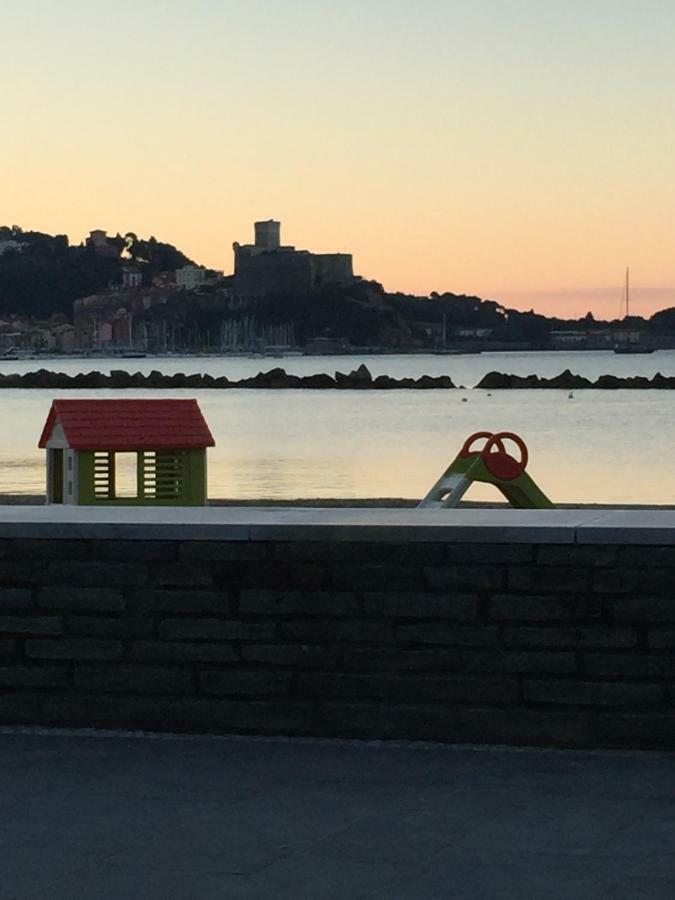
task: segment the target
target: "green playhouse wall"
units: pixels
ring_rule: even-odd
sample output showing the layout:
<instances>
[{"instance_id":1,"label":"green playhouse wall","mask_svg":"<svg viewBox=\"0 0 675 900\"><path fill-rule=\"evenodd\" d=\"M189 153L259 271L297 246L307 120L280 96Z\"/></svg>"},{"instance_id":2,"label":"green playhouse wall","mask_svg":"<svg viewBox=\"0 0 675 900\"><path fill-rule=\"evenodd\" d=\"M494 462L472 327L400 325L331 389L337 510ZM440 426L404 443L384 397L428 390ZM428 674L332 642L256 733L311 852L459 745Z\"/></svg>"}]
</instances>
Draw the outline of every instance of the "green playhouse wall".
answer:
<instances>
[{"instance_id":1,"label":"green playhouse wall","mask_svg":"<svg viewBox=\"0 0 675 900\"><path fill-rule=\"evenodd\" d=\"M112 499L96 497L94 485L94 451L78 451L79 489L78 501L80 505L151 506L201 506L206 504L206 451L201 449L175 451L176 456L181 456L183 464L182 468L183 490L179 495L173 498L131 497L112 498ZM138 483L142 485L142 454L138 454Z\"/></svg>"}]
</instances>

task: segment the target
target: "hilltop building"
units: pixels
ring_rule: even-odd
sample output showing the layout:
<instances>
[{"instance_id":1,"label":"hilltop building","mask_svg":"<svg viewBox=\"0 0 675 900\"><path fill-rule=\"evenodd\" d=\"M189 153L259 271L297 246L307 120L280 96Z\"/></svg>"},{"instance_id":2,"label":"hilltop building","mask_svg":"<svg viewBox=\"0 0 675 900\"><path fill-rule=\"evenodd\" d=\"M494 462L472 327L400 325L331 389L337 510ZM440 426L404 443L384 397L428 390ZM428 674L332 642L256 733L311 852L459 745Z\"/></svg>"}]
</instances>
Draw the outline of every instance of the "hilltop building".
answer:
<instances>
[{"instance_id":1,"label":"hilltop building","mask_svg":"<svg viewBox=\"0 0 675 900\"><path fill-rule=\"evenodd\" d=\"M129 289L140 288L142 285L142 273L137 267L127 266L122 269L122 289Z\"/></svg>"},{"instance_id":2,"label":"hilltop building","mask_svg":"<svg viewBox=\"0 0 675 900\"><path fill-rule=\"evenodd\" d=\"M263 296L270 293L308 293L315 288L328 283L347 284L355 280L352 255L343 253L318 254L281 244L280 229L282 224L275 220L255 222L255 243L242 245L237 242L233 243L234 255L234 274L231 285L232 293L243 296Z\"/></svg>"},{"instance_id":3,"label":"hilltop building","mask_svg":"<svg viewBox=\"0 0 675 900\"><path fill-rule=\"evenodd\" d=\"M96 229L91 231L89 236L86 241L86 245L93 248L96 256L106 258L119 258L121 250L108 236L106 231L101 229Z\"/></svg>"},{"instance_id":4,"label":"hilltop building","mask_svg":"<svg viewBox=\"0 0 675 900\"><path fill-rule=\"evenodd\" d=\"M176 285L179 290L194 290L205 283L207 276L207 270L203 267L192 265L187 265L176 270L175 275L175 281Z\"/></svg>"}]
</instances>

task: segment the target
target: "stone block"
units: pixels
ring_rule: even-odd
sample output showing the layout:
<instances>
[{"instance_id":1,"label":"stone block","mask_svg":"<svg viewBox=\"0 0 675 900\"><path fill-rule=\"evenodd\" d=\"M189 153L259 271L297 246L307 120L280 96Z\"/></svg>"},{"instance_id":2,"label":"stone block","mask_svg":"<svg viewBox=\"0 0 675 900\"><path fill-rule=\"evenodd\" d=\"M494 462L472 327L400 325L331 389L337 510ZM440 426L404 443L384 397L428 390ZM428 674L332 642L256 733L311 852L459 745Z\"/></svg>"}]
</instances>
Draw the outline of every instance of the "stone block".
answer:
<instances>
[{"instance_id":1,"label":"stone block","mask_svg":"<svg viewBox=\"0 0 675 900\"><path fill-rule=\"evenodd\" d=\"M308 704L281 702L278 697L270 702L255 700L183 697L173 698L157 696L147 697L93 694L67 697L48 696L42 699L42 721L52 725L127 728L180 732L227 733L305 734L311 732L312 710ZM2 710L0 697L0 716Z\"/></svg>"},{"instance_id":2,"label":"stone block","mask_svg":"<svg viewBox=\"0 0 675 900\"><path fill-rule=\"evenodd\" d=\"M38 605L45 609L72 610L78 610L94 612L122 612L125 607L125 601L120 591L103 588L59 587L45 587L38 593Z\"/></svg>"},{"instance_id":3,"label":"stone block","mask_svg":"<svg viewBox=\"0 0 675 900\"><path fill-rule=\"evenodd\" d=\"M612 683L606 682L534 681L526 680L524 687L524 697L526 702L531 703L566 705L581 705L642 708L664 705L665 699L663 690L659 684Z\"/></svg>"},{"instance_id":4,"label":"stone block","mask_svg":"<svg viewBox=\"0 0 675 900\"><path fill-rule=\"evenodd\" d=\"M136 666L117 666L103 668L77 667L74 672L74 683L77 688L93 692L108 693L112 692L140 694L184 694L196 691L193 673L185 670Z\"/></svg>"},{"instance_id":5,"label":"stone block","mask_svg":"<svg viewBox=\"0 0 675 900\"><path fill-rule=\"evenodd\" d=\"M68 668L18 665L10 667L0 667L0 688L61 688L67 686L69 673Z\"/></svg>"},{"instance_id":6,"label":"stone block","mask_svg":"<svg viewBox=\"0 0 675 900\"><path fill-rule=\"evenodd\" d=\"M4 639L0 639L0 657L10 657L15 655L17 648L17 642L12 639Z\"/></svg>"},{"instance_id":7,"label":"stone block","mask_svg":"<svg viewBox=\"0 0 675 900\"><path fill-rule=\"evenodd\" d=\"M134 603L141 612L218 613L225 615L229 614L231 609L230 596L227 592L216 591L212 592L196 590L189 591L183 590L146 590L135 592Z\"/></svg>"},{"instance_id":8,"label":"stone block","mask_svg":"<svg viewBox=\"0 0 675 900\"><path fill-rule=\"evenodd\" d=\"M17 616L0 616L0 633L11 634L38 635L53 635L60 634L63 629L61 618L53 617Z\"/></svg>"},{"instance_id":9,"label":"stone block","mask_svg":"<svg viewBox=\"0 0 675 900\"><path fill-rule=\"evenodd\" d=\"M251 623L207 618L199 619L180 618L163 620L158 627L158 634L161 639L174 640L237 640L262 641L275 638L275 625L270 623Z\"/></svg>"},{"instance_id":10,"label":"stone block","mask_svg":"<svg viewBox=\"0 0 675 900\"><path fill-rule=\"evenodd\" d=\"M361 545L348 542L308 541L299 541L279 542L265 542L270 549L271 558L281 563L297 562L364 561L372 560L372 546ZM261 543L254 546L262 546Z\"/></svg>"},{"instance_id":11,"label":"stone block","mask_svg":"<svg viewBox=\"0 0 675 900\"><path fill-rule=\"evenodd\" d=\"M424 644L454 646L496 646L498 639L498 629L494 626L482 626L447 624L440 622L396 625L396 641L400 644Z\"/></svg>"},{"instance_id":12,"label":"stone block","mask_svg":"<svg viewBox=\"0 0 675 900\"><path fill-rule=\"evenodd\" d=\"M529 591L563 593L575 593L590 590L591 584L591 567L573 566L551 566L535 565L509 568L507 581L509 590L518 591Z\"/></svg>"},{"instance_id":13,"label":"stone block","mask_svg":"<svg viewBox=\"0 0 675 900\"><path fill-rule=\"evenodd\" d=\"M476 620L478 612L478 598L476 594L449 593L450 594L387 592L365 593L364 600L366 614L398 618L419 618L471 622Z\"/></svg>"},{"instance_id":14,"label":"stone block","mask_svg":"<svg viewBox=\"0 0 675 900\"><path fill-rule=\"evenodd\" d=\"M506 568L492 565L455 565L452 566L424 567L424 574L426 583L431 590L456 591L475 591L483 589L498 589L503 587L506 572Z\"/></svg>"},{"instance_id":15,"label":"stone block","mask_svg":"<svg viewBox=\"0 0 675 900\"><path fill-rule=\"evenodd\" d=\"M241 658L245 661L278 666L291 666L295 668L335 668L337 661L337 652L333 647L301 644L295 645L284 645L280 644L264 645L243 645L241 649Z\"/></svg>"},{"instance_id":16,"label":"stone block","mask_svg":"<svg viewBox=\"0 0 675 900\"><path fill-rule=\"evenodd\" d=\"M461 741L462 737L457 728L459 710L456 706L442 703L428 704L417 703L399 704L388 704L380 701L360 702L347 701L323 702L317 710L315 718L316 726L322 734L329 736L379 740L388 739L424 740L454 742Z\"/></svg>"},{"instance_id":17,"label":"stone block","mask_svg":"<svg viewBox=\"0 0 675 900\"><path fill-rule=\"evenodd\" d=\"M83 587L139 587L146 583L148 575L148 570L146 565L136 562L132 563L91 561L52 561L49 565L47 583L75 585Z\"/></svg>"},{"instance_id":18,"label":"stone block","mask_svg":"<svg viewBox=\"0 0 675 900\"><path fill-rule=\"evenodd\" d=\"M176 560L179 546L178 541L134 540L100 540L95 542L95 555L98 560L129 562L172 562Z\"/></svg>"},{"instance_id":19,"label":"stone block","mask_svg":"<svg viewBox=\"0 0 675 900\"><path fill-rule=\"evenodd\" d=\"M347 616L359 613L359 605L355 594L350 592L298 591L245 590L240 594L239 609L241 613L268 614L276 615L303 614L322 616Z\"/></svg>"},{"instance_id":20,"label":"stone block","mask_svg":"<svg viewBox=\"0 0 675 900\"><path fill-rule=\"evenodd\" d=\"M646 596L616 599L609 604L610 613L617 622L643 623L656 622L675 622L675 587L672 595L668 597L654 597Z\"/></svg>"},{"instance_id":21,"label":"stone block","mask_svg":"<svg viewBox=\"0 0 675 900\"><path fill-rule=\"evenodd\" d=\"M333 563L339 562L417 566L442 564L445 560L445 544L429 542L394 543L378 541L292 541L271 543L274 559L285 562L308 562Z\"/></svg>"},{"instance_id":22,"label":"stone block","mask_svg":"<svg viewBox=\"0 0 675 900\"><path fill-rule=\"evenodd\" d=\"M675 658L670 652L668 655L658 654L650 654L647 658L647 667L649 676L654 677L671 679L675 678Z\"/></svg>"},{"instance_id":23,"label":"stone block","mask_svg":"<svg viewBox=\"0 0 675 900\"><path fill-rule=\"evenodd\" d=\"M185 588L208 589L213 587L214 581L211 568L203 563L175 562L177 563L160 563L153 565L150 579L150 583L156 588Z\"/></svg>"},{"instance_id":24,"label":"stone block","mask_svg":"<svg viewBox=\"0 0 675 900\"><path fill-rule=\"evenodd\" d=\"M0 591L7 588L44 583L47 579L47 563L39 560L28 561L24 560L14 560L0 559Z\"/></svg>"},{"instance_id":25,"label":"stone block","mask_svg":"<svg viewBox=\"0 0 675 900\"><path fill-rule=\"evenodd\" d=\"M538 621L545 622L570 620L572 616L572 608L569 598L550 595L527 596L515 594L499 594L492 597L489 606L489 612L490 618L499 621Z\"/></svg>"},{"instance_id":26,"label":"stone block","mask_svg":"<svg viewBox=\"0 0 675 900\"><path fill-rule=\"evenodd\" d=\"M44 724L43 712L44 702L44 693L35 694L19 693L14 694L5 694L0 696L0 725L18 724L29 725Z\"/></svg>"},{"instance_id":27,"label":"stone block","mask_svg":"<svg viewBox=\"0 0 675 900\"><path fill-rule=\"evenodd\" d=\"M235 587L250 589L288 590L301 587L305 583L310 589L319 589L324 585L327 576L324 567L314 563L299 564L296 574L298 581L294 582L288 564L268 559L246 561L213 563L218 584L226 588Z\"/></svg>"},{"instance_id":28,"label":"stone block","mask_svg":"<svg viewBox=\"0 0 675 900\"><path fill-rule=\"evenodd\" d=\"M341 590L372 591L384 590L399 591L406 591L423 587L421 574L416 568L398 565L377 563L365 564L335 564L332 568L333 583L335 587Z\"/></svg>"},{"instance_id":29,"label":"stone block","mask_svg":"<svg viewBox=\"0 0 675 900\"><path fill-rule=\"evenodd\" d=\"M618 568L596 570L594 574L594 590L599 593L614 594L621 594L634 593L646 595L663 595L675 598L675 568L630 568L624 565Z\"/></svg>"},{"instance_id":30,"label":"stone block","mask_svg":"<svg viewBox=\"0 0 675 900\"><path fill-rule=\"evenodd\" d=\"M647 634L648 644L650 648L661 649L675 649L675 630L664 629L652 630L650 629Z\"/></svg>"},{"instance_id":31,"label":"stone block","mask_svg":"<svg viewBox=\"0 0 675 900\"><path fill-rule=\"evenodd\" d=\"M655 710L647 713L617 711L597 713L595 717L596 740L594 745L612 748L625 748L631 751L640 750L664 750L671 751L675 745L675 718L671 710L664 713Z\"/></svg>"},{"instance_id":32,"label":"stone block","mask_svg":"<svg viewBox=\"0 0 675 900\"><path fill-rule=\"evenodd\" d=\"M7 541L5 556L9 559L33 561L64 560L79 560L88 559L91 554L91 546L88 541L80 540L60 539L56 540L47 538L41 539L23 538L25 539L14 539Z\"/></svg>"},{"instance_id":33,"label":"stone block","mask_svg":"<svg viewBox=\"0 0 675 900\"><path fill-rule=\"evenodd\" d=\"M38 639L27 640L25 646L25 652L28 657L37 659L106 660L116 660L121 658L123 654L123 646L119 641L90 639L82 638Z\"/></svg>"},{"instance_id":34,"label":"stone block","mask_svg":"<svg viewBox=\"0 0 675 900\"><path fill-rule=\"evenodd\" d=\"M446 545L441 543L425 542L412 542L401 544L346 544L353 549L359 547L359 559L364 562L377 560L378 562L410 567L418 567L442 565L446 560ZM356 561L357 557L351 557Z\"/></svg>"},{"instance_id":35,"label":"stone block","mask_svg":"<svg viewBox=\"0 0 675 900\"><path fill-rule=\"evenodd\" d=\"M631 629L607 626L573 627L523 627L505 628L503 634L504 645L511 647L553 647L586 648L592 647L603 648L620 648L636 646L638 637L637 632Z\"/></svg>"},{"instance_id":36,"label":"stone block","mask_svg":"<svg viewBox=\"0 0 675 900\"><path fill-rule=\"evenodd\" d=\"M521 565L535 562L535 546L531 544L498 544L494 543L484 544L459 544L451 543L443 545L445 562L471 566L488 566Z\"/></svg>"},{"instance_id":37,"label":"stone block","mask_svg":"<svg viewBox=\"0 0 675 900\"><path fill-rule=\"evenodd\" d=\"M591 545L570 544L556 545L551 544L537 546L537 563L542 566L583 567L599 568L616 565L618 549L616 546L603 544Z\"/></svg>"},{"instance_id":38,"label":"stone block","mask_svg":"<svg viewBox=\"0 0 675 900\"><path fill-rule=\"evenodd\" d=\"M670 568L675 569L675 546L640 546L634 545L621 548L620 563L623 566L640 568L645 567Z\"/></svg>"},{"instance_id":39,"label":"stone block","mask_svg":"<svg viewBox=\"0 0 675 900\"><path fill-rule=\"evenodd\" d=\"M292 643L301 642L316 644L347 642L377 643L393 641L393 627L388 623L381 621L360 621L356 620L348 621L332 619L327 621L310 621L283 623L277 626L279 640Z\"/></svg>"},{"instance_id":40,"label":"stone block","mask_svg":"<svg viewBox=\"0 0 675 900\"><path fill-rule=\"evenodd\" d=\"M573 651L522 651L466 649L462 651L462 671L467 672L498 673L509 673L525 674L529 673L546 674L575 674L578 670L576 656Z\"/></svg>"},{"instance_id":41,"label":"stone block","mask_svg":"<svg viewBox=\"0 0 675 900\"><path fill-rule=\"evenodd\" d=\"M669 658L637 653L584 653L582 660L582 672L587 676L614 678L631 677L648 677L657 673L650 671L651 667L656 665L660 667L669 665Z\"/></svg>"},{"instance_id":42,"label":"stone block","mask_svg":"<svg viewBox=\"0 0 675 900\"><path fill-rule=\"evenodd\" d=\"M455 671L460 669L462 665L460 651L443 648L424 649L399 647L395 648L376 648L347 648L344 652L344 668L348 670L374 671L378 670L407 671Z\"/></svg>"},{"instance_id":43,"label":"stone block","mask_svg":"<svg viewBox=\"0 0 675 900\"><path fill-rule=\"evenodd\" d=\"M230 542L213 541L192 541L181 543L178 551L179 559L184 562L200 561L221 562L235 562L266 560L271 552L271 546L264 543Z\"/></svg>"},{"instance_id":44,"label":"stone block","mask_svg":"<svg viewBox=\"0 0 675 900\"><path fill-rule=\"evenodd\" d=\"M460 675L450 676L385 674L379 673L358 674L348 673L302 674L298 680L298 696L318 699L339 697L365 701L370 700L383 700L389 702L424 702L435 701L446 703L477 702L481 703L514 704L518 699L518 682L516 678L469 678Z\"/></svg>"},{"instance_id":45,"label":"stone block","mask_svg":"<svg viewBox=\"0 0 675 900\"><path fill-rule=\"evenodd\" d=\"M69 615L66 619L66 632L73 635L85 635L124 638L137 637L145 637L154 633L155 625L151 618L126 615L118 618L105 616Z\"/></svg>"},{"instance_id":46,"label":"stone block","mask_svg":"<svg viewBox=\"0 0 675 900\"><path fill-rule=\"evenodd\" d=\"M499 708L457 708L454 740L470 743L493 744L506 744L518 746L540 746L578 748L597 748L602 742L597 735L595 724L598 715L597 711L568 709L562 710L549 709L545 707L537 709L527 709L515 707Z\"/></svg>"},{"instance_id":47,"label":"stone block","mask_svg":"<svg viewBox=\"0 0 675 900\"><path fill-rule=\"evenodd\" d=\"M33 606L32 596L30 589L12 588L6 588L0 587L0 612L30 610Z\"/></svg>"},{"instance_id":48,"label":"stone block","mask_svg":"<svg viewBox=\"0 0 675 900\"><path fill-rule=\"evenodd\" d=\"M292 683L292 675L289 671L218 670L216 671L202 671L199 676L199 683L202 692L206 694L238 696L242 695L257 696L289 694Z\"/></svg>"},{"instance_id":49,"label":"stone block","mask_svg":"<svg viewBox=\"0 0 675 900\"><path fill-rule=\"evenodd\" d=\"M138 641L131 644L130 653L132 659L183 662L217 662L226 663L239 661L239 654L231 644L221 643L192 643L176 641Z\"/></svg>"}]
</instances>

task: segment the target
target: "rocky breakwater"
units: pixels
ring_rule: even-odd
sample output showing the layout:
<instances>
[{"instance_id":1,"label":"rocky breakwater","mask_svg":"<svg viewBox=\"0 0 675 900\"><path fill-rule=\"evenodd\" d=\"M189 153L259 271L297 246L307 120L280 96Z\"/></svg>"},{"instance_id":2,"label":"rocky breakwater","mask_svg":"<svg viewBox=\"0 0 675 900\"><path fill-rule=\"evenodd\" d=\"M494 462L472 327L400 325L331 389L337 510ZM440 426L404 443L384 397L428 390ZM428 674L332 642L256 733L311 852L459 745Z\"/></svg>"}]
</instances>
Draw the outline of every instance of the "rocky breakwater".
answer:
<instances>
[{"instance_id":1,"label":"rocky breakwater","mask_svg":"<svg viewBox=\"0 0 675 900\"><path fill-rule=\"evenodd\" d=\"M129 373L121 370L114 370L108 375L97 371L72 375L42 369L24 374L0 374L0 389L136 389L336 389L362 390L415 389L451 389L455 387L450 376L422 376L418 378L395 378L383 375L374 378L366 366L362 365L347 374L336 372L334 376L322 373L304 376L289 374L282 368L277 368L238 380L231 380L224 376L214 376L207 374L164 374L158 371Z\"/></svg>"},{"instance_id":2,"label":"rocky breakwater","mask_svg":"<svg viewBox=\"0 0 675 900\"><path fill-rule=\"evenodd\" d=\"M675 389L675 377L667 377L657 373L651 379L644 376L621 377L612 375L601 375L594 381L573 373L569 369L551 378L546 378L535 375L522 376L493 371L485 375L476 386L479 389L497 390L502 389L559 389L570 390L593 389Z\"/></svg>"}]
</instances>

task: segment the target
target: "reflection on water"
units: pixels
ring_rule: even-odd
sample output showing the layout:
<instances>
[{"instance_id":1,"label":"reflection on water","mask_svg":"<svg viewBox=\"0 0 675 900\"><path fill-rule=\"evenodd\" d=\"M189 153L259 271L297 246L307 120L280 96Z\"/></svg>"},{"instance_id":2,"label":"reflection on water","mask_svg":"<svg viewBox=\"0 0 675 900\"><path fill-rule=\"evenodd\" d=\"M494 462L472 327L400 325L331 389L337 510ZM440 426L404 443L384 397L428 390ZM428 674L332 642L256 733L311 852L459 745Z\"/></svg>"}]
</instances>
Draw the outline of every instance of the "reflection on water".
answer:
<instances>
[{"instance_id":1,"label":"reflection on water","mask_svg":"<svg viewBox=\"0 0 675 900\"><path fill-rule=\"evenodd\" d=\"M260 391L125 391L123 397L197 397L216 439L217 447L209 451L209 492L211 497L291 499L301 497L420 497L426 492L471 432L509 430L520 432L530 447L530 473L554 502L675 503L675 467L672 462L675 439L675 391L579 391L571 401L565 391L444 392ZM36 445L53 396L91 396L93 392L0 391L0 492L39 493L44 487L43 453ZM496 495L490 486L476 486L469 497L490 500ZM120 392L100 391L98 397L120 396Z\"/></svg>"}]
</instances>

